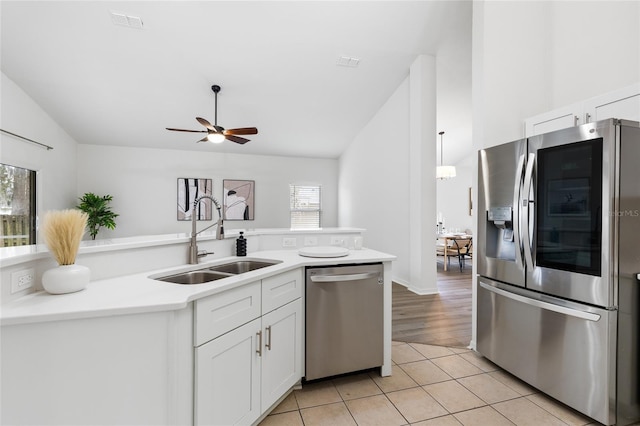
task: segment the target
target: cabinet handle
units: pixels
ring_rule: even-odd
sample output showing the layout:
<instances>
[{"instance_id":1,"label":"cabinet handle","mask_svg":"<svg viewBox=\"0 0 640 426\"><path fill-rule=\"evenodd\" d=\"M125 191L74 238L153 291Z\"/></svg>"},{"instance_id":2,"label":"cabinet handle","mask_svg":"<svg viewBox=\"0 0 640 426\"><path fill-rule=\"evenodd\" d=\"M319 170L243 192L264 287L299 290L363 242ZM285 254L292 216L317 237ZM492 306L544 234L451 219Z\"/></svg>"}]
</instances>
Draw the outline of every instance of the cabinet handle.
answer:
<instances>
[{"instance_id":1,"label":"cabinet handle","mask_svg":"<svg viewBox=\"0 0 640 426\"><path fill-rule=\"evenodd\" d=\"M271 326L267 326L265 330L265 333L268 332L267 339L265 346L267 349L271 350Z\"/></svg>"},{"instance_id":2,"label":"cabinet handle","mask_svg":"<svg viewBox=\"0 0 640 426\"><path fill-rule=\"evenodd\" d=\"M256 351L256 352L260 357L262 354L262 330L261 330L256 333L258 339L258 343Z\"/></svg>"}]
</instances>

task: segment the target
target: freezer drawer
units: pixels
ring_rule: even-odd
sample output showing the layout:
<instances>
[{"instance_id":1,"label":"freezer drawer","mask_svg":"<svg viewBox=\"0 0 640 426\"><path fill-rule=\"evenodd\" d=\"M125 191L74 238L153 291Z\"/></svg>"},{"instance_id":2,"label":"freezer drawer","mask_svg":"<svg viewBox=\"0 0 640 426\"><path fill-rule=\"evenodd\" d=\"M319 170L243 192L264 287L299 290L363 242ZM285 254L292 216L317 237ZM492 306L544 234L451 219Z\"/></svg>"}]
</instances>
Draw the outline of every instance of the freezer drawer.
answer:
<instances>
[{"instance_id":1,"label":"freezer drawer","mask_svg":"<svg viewBox=\"0 0 640 426\"><path fill-rule=\"evenodd\" d=\"M581 412L607 425L615 423L615 360L617 311L609 311L542 295L480 277L478 281L478 313L477 348L480 353L501 367L538 389Z\"/></svg>"},{"instance_id":2,"label":"freezer drawer","mask_svg":"<svg viewBox=\"0 0 640 426\"><path fill-rule=\"evenodd\" d=\"M381 366L383 362L383 268L381 264L321 268L307 268L306 279L306 346L305 379L311 380Z\"/></svg>"}]
</instances>

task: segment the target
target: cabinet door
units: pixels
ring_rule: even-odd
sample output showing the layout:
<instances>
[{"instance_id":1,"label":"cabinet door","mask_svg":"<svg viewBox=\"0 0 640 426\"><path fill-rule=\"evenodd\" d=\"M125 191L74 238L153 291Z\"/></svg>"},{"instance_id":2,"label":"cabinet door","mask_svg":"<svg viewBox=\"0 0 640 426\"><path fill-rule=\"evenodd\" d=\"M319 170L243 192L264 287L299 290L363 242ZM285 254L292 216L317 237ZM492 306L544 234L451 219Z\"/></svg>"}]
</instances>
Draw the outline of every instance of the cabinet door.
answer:
<instances>
[{"instance_id":1,"label":"cabinet door","mask_svg":"<svg viewBox=\"0 0 640 426\"><path fill-rule=\"evenodd\" d=\"M627 120L640 121L640 84L636 84L607 94L590 99L585 102L585 116L587 122L592 122L610 118L625 119Z\"/></svg>"},{"instance_id":2,"label":"cabinet door","mask_svg":"<svg viewBox=\"0 0 640 426\"><path fill-rule=\"evenodd\" d=\"M261 360L257 352L261 349L261 319L256 319L195 349L195 425L225 425L250 424L260 416L260 367Z\"/></svg>"},{"instance_id":3,"label":"cabinet door","mask_svg":"<svg viewBox=\"0 0 640 426\"><path fill-rule=\"evenodd\" d=\"M582 115L582 106L579 104L574 104L566 107L561 108L529 118L525 120L525 136L528 137L553 131L571 127L582 124L579 117Z\"/></svg>"},{"instance_id":4,"label":"cabinet door","mask_svg":"<svg viewBox=\"0 0 640 426\"><path fill-rule=\"evenodd\" d=\"M262 410L265 411L297 382L302 378L302 311L301 298L294 301L263 316L262 320L264 341L262 361Z\"/></svg>"}]
</instances>

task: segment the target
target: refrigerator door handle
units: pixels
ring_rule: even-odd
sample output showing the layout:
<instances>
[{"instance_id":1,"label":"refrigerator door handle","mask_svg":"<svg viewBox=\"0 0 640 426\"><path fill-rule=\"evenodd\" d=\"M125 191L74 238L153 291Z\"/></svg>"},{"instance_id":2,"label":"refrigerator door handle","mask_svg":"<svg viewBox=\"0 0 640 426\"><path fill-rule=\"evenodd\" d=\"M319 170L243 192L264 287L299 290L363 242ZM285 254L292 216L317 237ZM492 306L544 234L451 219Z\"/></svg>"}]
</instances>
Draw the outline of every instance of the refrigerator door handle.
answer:
<instances>
[{"instance_id":1,"label":"refrigerator door handle","mask_svg":"<svg viewBox=\"0 0 640 426\"><path fill-rule=\"evenodd\" d=\"M522 199L522 203L520 207L522 224L522 235L526 264L528 269L532 271L534 268L532 243L530 233L530 221L533 221L535 226L535 218L531 218L529 215L529 205L535 203L534 197L531 191L533 184L533 175L535 163L535 153L529 153L526 168L524 182L524 191Z\"/></svg>"},{"instance_id":2,"label":"refrigerator door handle","mask_svg":"<svg viewBox=\"0 0 640 426\"><path fill-rule=\"evenodd\" d=\"M514 216L513 225L515 245L517 249L516 252L516 259L519 265L523 263L523 246L522 239L520 235L522 231L520 216L522 211L521 205L524 164L525 155L524 154L519 157L516 173L517 178L514 187L513 205L515 209Z\"/></svg>"},{"instance_id":3,"label":"refrigerator door handle","mask_svg":"<svg viewBox=\"0 0 640 426\"><path fill-rule=\"evenodd\" d=\"M537 300L509 292L482 282L479 282L480 286L486 290L506 298L535 307L586 320L596 322L600 320L601 316L597 314L578 310L563 306Z\"/></svg>"}]
</instances>

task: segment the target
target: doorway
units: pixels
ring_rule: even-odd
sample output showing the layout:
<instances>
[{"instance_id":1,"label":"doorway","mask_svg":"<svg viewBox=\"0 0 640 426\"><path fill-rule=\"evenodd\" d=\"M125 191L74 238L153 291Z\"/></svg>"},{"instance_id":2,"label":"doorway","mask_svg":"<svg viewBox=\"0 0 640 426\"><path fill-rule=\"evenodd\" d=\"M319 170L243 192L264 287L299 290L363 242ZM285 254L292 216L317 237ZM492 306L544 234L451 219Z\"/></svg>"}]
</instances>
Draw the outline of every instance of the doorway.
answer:
<instances>
[{"instance_id":1,"label":"doorway","mask_svg":"<svg viewBox=\"0 0 640 426\"><path fill-rule=\"evenodd\" d=\"M410 343L420 343L432 345L467 348L472 338L472 262L467 262L461 271L453 262L446 273L443 269L442 258L437 263L437 282L439 293L432 295L417 295L398 283L392 283L392 340Z\"/></svg>"}]
</instances>

